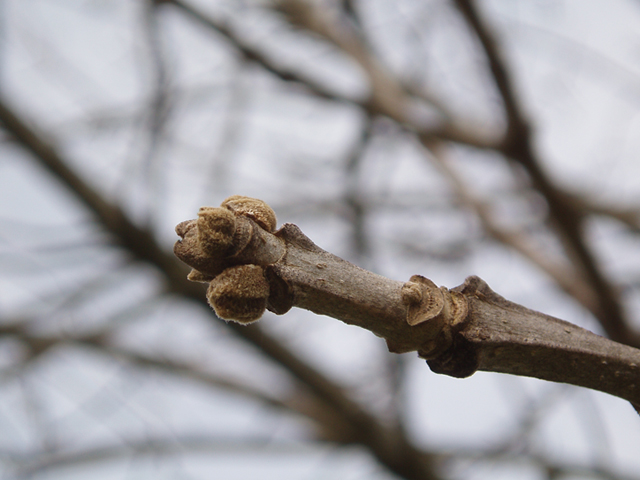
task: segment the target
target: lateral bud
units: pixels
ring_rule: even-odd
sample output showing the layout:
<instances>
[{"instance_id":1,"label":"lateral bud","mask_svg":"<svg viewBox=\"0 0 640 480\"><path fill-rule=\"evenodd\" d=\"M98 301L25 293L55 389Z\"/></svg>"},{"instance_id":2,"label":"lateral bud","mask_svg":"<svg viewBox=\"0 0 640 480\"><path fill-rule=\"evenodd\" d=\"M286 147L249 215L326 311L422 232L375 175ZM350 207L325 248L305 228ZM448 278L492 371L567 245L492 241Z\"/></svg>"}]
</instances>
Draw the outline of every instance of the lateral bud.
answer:
<instances>
[{"instance_id":1,"label":"lateral bud","mask_svg":"<svg viewBox=\"0 0 640 480\"><path fill-rule=\"evenodd\" d=\"M407 313L406 320L409 325L415 326L434 319L438 323L445 323L450 327L460 323L467 316L468 310L467 301L463 294L450 290L445 287L438 287L429 279L420 275L414 275L403 286L401 292L402 301L407 307Z\"/></svg>"},{"instance_id":2,"label":"lateral bud","mask_svg":"<svg viewBox=\"0 0 640 480\"><path fill-rule=\"evenodd\" d=\"M460 293L450 290L445 287L438 287L430 280L420 275L414 275L403 286L401 292L402 301L406 306L406 321L410 326L421 329L423 336L426 328L428 332L418 354L424 358L433 358L439 355L450 347L452 342L452 329L466 318L468 311L467 299Z\"/></svg>"},{"instance_id":3,"label":"lateral bud","mask_svg":"<svg viewBox=\"0 0 640 480\"><path fill-rule=\"evenodd\" d=\"M269 286L262 267L255 265L240 265L228 268L211 281L207 294L208 302L220 318L246 324L251 323L261 318L266 309L269 295Z\"/></svg>"},{"instance_id":4,"label":"lateral bud","mask_svg":"<svg viewBox=\"0 0 640 480\"><path fill-rule=\"evenodd\" d=\"M442 312L445 303L443 295L439 288L430 280L420 275L413 275L408 282L403 285L401 293L403 303L407 306L407 315L406 320L409 325L414 326L435 318Z\"/></svg>"}]
</instances>

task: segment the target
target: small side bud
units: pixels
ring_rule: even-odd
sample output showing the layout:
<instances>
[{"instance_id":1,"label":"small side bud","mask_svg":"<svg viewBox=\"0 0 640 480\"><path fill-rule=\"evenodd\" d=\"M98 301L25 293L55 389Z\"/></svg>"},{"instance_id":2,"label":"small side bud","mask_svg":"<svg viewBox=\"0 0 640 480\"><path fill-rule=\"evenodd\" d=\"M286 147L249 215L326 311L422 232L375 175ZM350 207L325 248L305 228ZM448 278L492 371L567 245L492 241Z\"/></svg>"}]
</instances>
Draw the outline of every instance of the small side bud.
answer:
<instances>
[{"instance_id":1,"label":"small side bud","mask_svg":"<svg viewBox=\"0 0 640 480\"><path fill-rule=\"evenodd\" d=\"M277 225L276 213L262 200L236 195L229 197L222 202L221 206L239 215L247 216L253 220L264 229L269 232L274 232Z\"/></svg>"},{"instance_id":2,"label":"small side bud","mask_svg":"<svg viewBox=\"0 0 640 480\"><path fill-rule=\"evenodd\" d=\"M406 305L409 306L413 304L419 304L422 300L422 289L419 284L410 281L405 283L402 288L401 291L402 302Z\"/></svg>"},{"instance_id":3,"label":"small side bud","mask_svg":"<svg viewBox=\"0 0 640 480\"><path fill-rule=\"evenodd\" d=\"M242 265L228 268L211 281L207 294L208 301L219 317L245 324L251 323L261 318L265 311L269 294L269 285L264 274L262 267L255 265Z\"/></svg>"},{"instance_id":4,"label":"small side bud","mask_svg":"<svg viewBox=\"0 0 640 480\"><path fill-rule=\"evenodd\" d=\"M407 306L407 316L406 320L409 325L414 326L434 318L440 314L443 309L445 302L442 292L438 288L431 280L419 275L415 275L410 278L410 281L404 284L402 288L401 295L403 303Z\"/></svg>"},{"instance_id":5,"label":"small side bud","mask_svg":"<svg viewBox=\"0 0 640 480\"><path fill-rule=\"evenodd\" d=\"M232 244L234 233L236 228L235 217L232 212L226 209L217 207L201 207L198 213L197 225L198 229L198 240L203 251L207 254L213 256L218 256L225 253L229 249Z\"/></svg>"}]
</instances>

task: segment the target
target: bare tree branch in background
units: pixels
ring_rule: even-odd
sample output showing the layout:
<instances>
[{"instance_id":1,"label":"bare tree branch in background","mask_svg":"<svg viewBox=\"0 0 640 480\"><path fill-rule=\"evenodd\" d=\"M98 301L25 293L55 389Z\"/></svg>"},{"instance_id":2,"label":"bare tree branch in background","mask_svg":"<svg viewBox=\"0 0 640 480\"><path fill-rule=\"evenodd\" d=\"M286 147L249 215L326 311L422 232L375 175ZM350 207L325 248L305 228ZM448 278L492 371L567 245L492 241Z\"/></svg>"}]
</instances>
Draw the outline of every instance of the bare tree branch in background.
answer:
<instances>
[{"instance_id":1,"label":"bare tree branch in background","mask_svg":"<svg viewBox=\"0 0 640 480\"><path fill-rule=\"evenodd\" d=\"M638 347L640 346L640 336L628 327L616 290L605 277L593 255L583 238L583 216L567 199L567 195L555 185L543 170L532 144L531 129L519 104L512 81L501 57L497 43L489 29L482 20L473 2L469 0L456 0L456 4L467 20L483 46L491 72L502 97L506 113L508 125L506 135L501 149L506 156L522 165L530 176L534 187L541 192L548 203L552 222L566 246L568 258L575 264L577 272L592 284L599 306L591 310L612 339Z\"/></svg>"}]
</instances>

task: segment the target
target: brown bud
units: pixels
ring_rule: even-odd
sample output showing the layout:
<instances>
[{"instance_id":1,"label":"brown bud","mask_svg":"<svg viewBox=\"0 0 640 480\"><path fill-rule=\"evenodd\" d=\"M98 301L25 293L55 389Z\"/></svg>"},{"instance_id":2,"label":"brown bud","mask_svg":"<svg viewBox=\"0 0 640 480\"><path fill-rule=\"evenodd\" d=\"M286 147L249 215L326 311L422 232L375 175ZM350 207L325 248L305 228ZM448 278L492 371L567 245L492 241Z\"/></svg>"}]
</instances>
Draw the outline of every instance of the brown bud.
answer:
<instances>
[{"instance_id":1,"label":"brown bud","mask_svg":"<svg viewBox=\"0 0 640 480\"><path fill-rule=\"evenodd\" d=\"M434 318L440 314L445 304L443 294L439 288L430 280L420 275L415 275L410 278L410 281L403 285L401 293L403 303L407 306L407 324L414 326Z\"/></svg>"},{"instance_id":2,"label":"brown bud","mask_svg":"<svg viewBox=\"0 0 640 480\"><path fill-rule=\"evenodd\" d=\"M276 228L277 222L275 212L262 200L236 195L229 197L222 202L221 206L239 215L242 215L250 218L268 232L274 232Z\"/></svg>"},{"instance_id":3,"label":"brown bud","mask_svg":"<svg viewBox=\"0 0 640 480\"><path fill-rule=\"evenodd\" d=\"M197 225L198 229L198 239L201 249L210 256L219 256L225 253L231 247L236 227L235 218L232 212L226 209L217 207L201 207L198 213Z\"/></svg>"},{"instance_id":4,"label":"brown bud","mask_svg":"<svg viewBox=\"0 0 640 480\"><path fill-rule=\"evenodd\" d=\"M220 273L226 267L223 255L210 255L203 251L199 238L200 234L197 220L190 220L179 224L176 228L176 232L181 238L174 244L174 253L179 259L203 275L198 276L196 273L192 273L188 278L194 281L208 281Z\"/></svg>"},{"instance_id":5,"label":"brown bud","mask_svg":"<svg viewBox=\"0 0 640 480\"><path fill-rule=\"evenodd\" d=\"M421 302L423 297L422 293L422 289L420 285L414 282L409 281L404 284L401 290L401 294L402 300L405 305L410 306Z\"/></svg>"},{"instance_id":6,"label":"brown bud","mask_svg":"<svg viewBox=\"0 0 640 480\"><path fill-rule=\"evenodd\" d=\"M245 324L251 323L259 319L265 312L269 295L269 285L265 277L262 267L255 265L241 265L228 268L211 281L207 294L208 301L219 317Z\"/></svg>"}]
</instances>

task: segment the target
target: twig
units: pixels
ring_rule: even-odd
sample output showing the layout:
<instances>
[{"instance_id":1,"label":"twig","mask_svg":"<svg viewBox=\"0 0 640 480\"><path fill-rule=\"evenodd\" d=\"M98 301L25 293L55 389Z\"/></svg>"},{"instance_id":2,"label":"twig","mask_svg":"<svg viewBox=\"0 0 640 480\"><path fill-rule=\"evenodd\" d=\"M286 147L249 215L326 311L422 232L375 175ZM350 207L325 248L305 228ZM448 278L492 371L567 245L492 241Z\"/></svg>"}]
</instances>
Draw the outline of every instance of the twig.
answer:
<instances>
[{"instance_id":1,"label":"twig","mask_svg":"<svg viewBox=\"0 0 640 480\"><path fill-rule=\"evenodd\" d=\"M233 195L218 208L202 207L197 220L184 221L175 228L180 238L174 248L175 254L194 269L189 276L191 280L209 283L207 298L220 317L243 323L250 323L260 318L266 309L281 315L296 306L364 328L385 339L390 351L398 353L416 351L427 360L433 371L456 377L466 377L479 370L507 373L572 384L606 392L640 405L640 350L601 337L570 323L542 314L506 300L494 292L479 277L468 277L464 284L454 289L438 288L428 279L415 274L408 282L398 282L364 270L319 248L293 224L286 224L276 232L276 215L263 201Z\"/></svg>"},{"instance_id":2,"label":"twig","mask_svg":"<svg viewBox=\"0 0 640 480\"><path fill-rule=\"evenodd\" d=\"M355 55L354 59L360 63L368 75L374 75L370 79L370 96L361 100L343 96L328 88L321 82L314 80L311 76L302 74L295 69L284 66L244 39L223 21L214 19L194 6L182 0L165 0L161 3L173 5L198 22L226 38L246 59L253 61L272 74L286 82L294 82L304 86L313 95L335 102L358 106L372 116L381 114L405 124L409 128L428 138L437 138L457 142L477 148L484 149L498 148L499 144L492 138L488 138L471 129L448 121L438 126L426 126L416 119L409 116L402 107L411 104L411 98L407 91L394 80L381 66L379 62L355 37L350 35L345 38L332 32L331 28L323 22L322 18L316 18L316 11L312 9L312 15L298 16L299 25L324 37L340 48L348 48L343 52L349 55ZM423 93L419 97L424 100L428 100L428 96ZM438 103L431 105L438 110ZM443 111L445 120L448 115Z\"/></svg>"}]
</instances>

